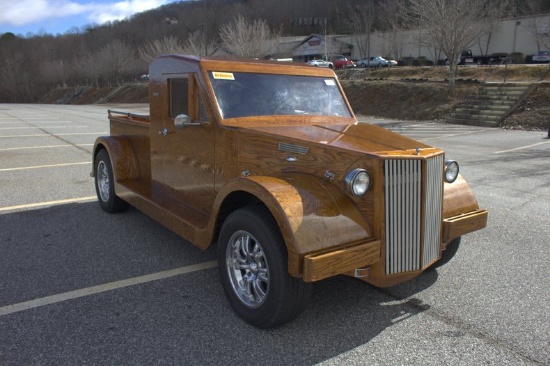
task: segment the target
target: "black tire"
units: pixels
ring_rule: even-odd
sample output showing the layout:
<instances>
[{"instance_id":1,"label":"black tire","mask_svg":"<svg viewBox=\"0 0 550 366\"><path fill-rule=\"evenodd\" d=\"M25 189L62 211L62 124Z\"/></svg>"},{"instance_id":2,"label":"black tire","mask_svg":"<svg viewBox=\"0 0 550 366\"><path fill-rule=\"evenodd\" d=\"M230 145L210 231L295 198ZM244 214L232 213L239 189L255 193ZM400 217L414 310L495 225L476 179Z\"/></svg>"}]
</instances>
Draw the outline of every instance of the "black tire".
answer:
<instances>
[{"instance_id":1,"label":"black tire","mask_svg":"<svg viewBox=\"0 0 550 366\"><path fill-rule=\"evenodd\" d=\"M100 205L103 210L110 213L122 212L129 208L129 204L115 195L114 184L115 180L111 163L108 153L105 149L101 149L97 154L94 163L95 178L94 178L97 197Z\"/></svg>"},{"instance_id":2,"label":"black tire","mask_svg":"<svg viewBox=\"0 0 550 366\"><path fill-rule=\"evenodd\" d=\"M440 259L432 265L432 268L437 268L442 266L446 264L454 257L458 250L460 245L461 239L461 237L459 237L454 239L449 243L447 244L446 248L442 253L442 255Z\"/></svg>"},{"instance_id":3,"label":"black tire","mask_svg":"<svg viewBox=\"0 0 550 366\"><path fill-rule=\"evenodd\" d=\"M363 63L359 66L362 68L366 68L368 66L364 63Z\"/></svg>"},{"instance_id":4,"label":"black tire","mask_svg":"<svg viewBox=\"0 0 550 366\"><path fill-rule=\"evenodd\" d=\"M248 323L260 328L273 328L284 324L296 318L308 306L312 288L311 284L289 275L288 270L288 260L286 247L279 229L269 212L263 207L256 206L240 209L232 213L225 221L220 232L218 247L218 266L224 291L229 302L236 314Z\"/></svg>"}]
</instances>

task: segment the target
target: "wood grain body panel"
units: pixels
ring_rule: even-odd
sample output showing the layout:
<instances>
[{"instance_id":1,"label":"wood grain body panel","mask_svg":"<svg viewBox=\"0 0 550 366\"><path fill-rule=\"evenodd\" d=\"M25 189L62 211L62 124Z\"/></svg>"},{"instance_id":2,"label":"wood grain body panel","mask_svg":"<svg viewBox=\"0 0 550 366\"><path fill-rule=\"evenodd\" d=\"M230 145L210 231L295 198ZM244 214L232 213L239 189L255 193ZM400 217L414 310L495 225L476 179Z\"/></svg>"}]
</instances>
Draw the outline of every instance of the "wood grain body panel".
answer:
<instances>
[{"instance_id":1,"label":"wood grain body panel","mask_svg":"<svg viewBox=\"0 0 550 366\"><path fill-rule=\"evenodd\" d=\"M271 212L281 231L286 244L289 257L289 272L295 276L301 276L303 258L305 254L323 251L363 241L371 237L371 231L361 214L348 197L331 184L323 181L316 177L300 174L288 174L280 177L257 176L245 178L238 178L226 184L218 194L218 199L222 200L236 190L241 190L249 193L259 198ZM217 201L216 206L222 205Z\"/></svg>"},{"instance_id":2,"label":"wood grain body panel","mask_svg":"<svg viewBox=\"0 0 550 366\"><path fill-rule=\"evenodd\" d=\"M345 248L333 250L327 253L311 254L305 256L304 261L303 279L307 282L311 282L320 280L337 275L352 271L356 269L370 265L378 261L380 256L380 248L381 244L380 240L373 240L368 242Z\"/></svg>"},{"instance_id":3,"label":"wood grain body panel","mask_svg":"<svg viewBox=\"0 0 550 366\"><path fill-rule=\"evenodd\" d=\"M102 148L106 149L111 160L115 181L134 180L143 179L150 180L150 166L147 157L150 156L142 151L142 145L147 144L147 139L136 136L132 137L124 136L104 136L96 139L94 150L96 152ZM141 155L143 155L143 159L138 160Z\"/></svg>"},{"instance_id":4,"label":"wood grain body panel","mask_svg":"<svg viewBox=\"0 0 550 366\"><path fill-rule=\"evenodd\" d=\"M475 210L477 211L470 212L447 218L443 220L443 237L442 241L446 243L453 239L471 232L479 230L486 227L488 216L488 210Z\"/></svg>"},{"instance_id":5,"label":"wood grain body panel","mask_svg":"<svg viewBox=\"0 0 550 366\"><path fill-rule=\"evenodd\" d=\"M150 150L150 140L149 136L150 130L150 123L144 119L137 121L132 119L132 117L110 117L110 132L111 136L128 144L123 152L124 156L120 156L121 160L133 159L137 167L138 171L136 176L120 176L119 180L128 179L140 179L149 180L151 177Z\"/></svg>"},{"instance_id":6,"label":"wood grain body panel","mask_svg":"<svg viewBox=\"0 0 550 366\"><path fill-rule=\"evenodd\" d=\"M443 214L443 218L447 218L475 211L479 209L478 203L470 187L460 174L454 183L445 183L444 186Z\"/></svg>"},{"instance_id":7,"label":"wood grain body panel","mask_svg":"<svg viewBox=\"0 0 550 366\"><path fill-rule=\"evenodd\" d=\"M195 217L196 222L201 216L196 214L194 211L184 207L180 207L176 210L171 206L162 205L162 200L152 199L155 194L155 189L144 189L144 184L134 181L127 182L116 183L115 187L118 195L133 206L145 214L153 218L158 222L183 238L191 242L200 248L205 249L209 246L205 246L194 238L202 231L197 228L203 224L189 221L190 217ZM140 189L135 189L134 184L139 184Z\"/></svg>"}]
</instances>

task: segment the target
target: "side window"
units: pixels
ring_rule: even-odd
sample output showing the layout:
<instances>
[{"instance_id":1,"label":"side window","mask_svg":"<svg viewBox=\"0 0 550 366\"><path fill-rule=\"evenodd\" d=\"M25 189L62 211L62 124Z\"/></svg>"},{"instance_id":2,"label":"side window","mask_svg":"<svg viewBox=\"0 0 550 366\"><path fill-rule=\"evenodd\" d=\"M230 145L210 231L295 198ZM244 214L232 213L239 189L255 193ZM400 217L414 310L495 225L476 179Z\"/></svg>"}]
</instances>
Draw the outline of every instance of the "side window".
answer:
<instances>
[{"instance_id":1,"label":"side window","mask_svg":"<svg viewBox=\"0 0 550 366\"><path fill-rule=\"evenodd\" d=\"M181 114L189 115L189 86L188 77L183 77L179 78L175 78L169 79L170 97L170 117L173 118Z\"/></svg>"},{"instance_id":2,"label":"side window","mask_svg":"<svg viewBox=\"0 0 550 366\"><path fill-rule=\"evenodd\" d=\"M194 121L207 121L208 117L204 103L204 102L200 94L199 86L196 77L192 74L169 79L170 93L170 117L173 118L181 114L187 115Z\"/></svg>"}]
</instances>

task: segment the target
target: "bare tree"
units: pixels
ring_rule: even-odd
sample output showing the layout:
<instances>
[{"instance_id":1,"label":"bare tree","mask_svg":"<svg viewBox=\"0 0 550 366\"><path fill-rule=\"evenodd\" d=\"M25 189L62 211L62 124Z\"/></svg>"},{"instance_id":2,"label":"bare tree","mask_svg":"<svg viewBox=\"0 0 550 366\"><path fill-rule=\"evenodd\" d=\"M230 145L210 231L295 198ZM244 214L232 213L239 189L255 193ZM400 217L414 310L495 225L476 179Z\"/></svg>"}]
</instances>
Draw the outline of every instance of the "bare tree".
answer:
<instances>
[{"instance_id":1,"label":"bare tree","mask_svg":"<svg viewBox=\"0 0 550 366\"><path fill-rule=\"evenodd\" d=\"M422 32L422 41L444 52L449 63L448 79L450 92L454 90L455 79L458 69L458 62L462 51L472 46L491 26L494 19L500 19L510 12L512 6L510 1L506 0L494 1L484 0L410 0L408 8L408 20Z\"/></svg>"},{"instance_id":2,"label":"bare tree","mask_svg":"<svg viewBox=\"0 0 550 366\"><path fill-rule=\"evenodd\" d=\"M403 9L405 9L406 0L387 0L379 3L379 9L381 21L381 26L386 31L381 33L381 35L384 39L384 51L388 53L383 56L388 56L398 60L401 58L401 53L404 42L404 38L405 22Z\"/></svg>"},{"instance_id":3,"label":"bare tree","mask_svg":"<svg viewBox=\"0 0 550 366\"><path fill-rule=\"evenodd\" d=\"M202 56L206 56L213 52L215 47L213 42L209 42L207 36L201 32L194 32L188 36L183 45L183 53L188 54Z\"/></svg>"},{"instance_id":4,"label":"bare tree","mask_svg":"<svg viewBox=\"0 0 550 366\"><path fill-rule=\"evenodd\" d=\"M18 103L19 102L27 102L32 99L30 84L32 78L25 64L25 55L19 52L16 52L9 57L4 59L0 66L0 93L8 96L10 102Z\"/></svg>"},{"instance_id":5,"label":"bare tree","mask_svg":"<svg viewBox=\"0 0 550 366\"><path fill-rule=\"evenodd\" d=\"M91 52L84 51L82 55L75 58L73 62L73 67L75 71L80 77L80 78L85 79L86 86L87 85L89 80L93 86L99 87L99 80L101 76L101 69L99 64L100 56L99 52Z\"/></svg>"},{"instance_id":6,"label":"bare tree","mask_svg":"<svg viewBox=\"0 0 550 366\"><path fill-rule=\"evenodd\" d=\"M145 63L149 64L155 59L161 55L166 54L178 54L185 53L184 48L176 37L170 36L159 40L155 40L150 42L143 47L139 48L139 53L141 58Z\"/></svg>"},{"instance_id":7,"label":"bare tree","mask_svg":"<svg viewBox=\"0 0 550 366\"><path fill-rule=\"evenodd\" d=\"M105 74L110 75L115 81L117 85L120 85L120 79L123 73L129 70L133 66L135 54L129 46L119 40L115 40L107 45L101 50L99 62L101 70L104 70Z\"/></svg>"},{"instance_id":8,"label":"bare tree","mask_svg":"<svg viewBox=\"0 0 550 366\"><path fill-rule=\"evenodd\" d=\"M372 29L371 23L372 15L372 0L368 0L367 4L363 5L359 5L356 7L351 9L349 13L350 14L348 22L351 28L358 47L361 58L368 57L370 56L370 33ZM366 35L366 37L361 37L361 35ZM361 41L362 38L365 41Z\"/></svg>"},{"instance_id":9,"label":"bare tree","mask_svg":"<svg viewBox=\"0 0 550 366\"><path fill-rule=\"evenodd\" d=\"M265 20L258 19L248 22L242 15L238 15L234 20L221 26L220 31L220 36L223 47L230 53L236 57L241 58L260 58L268 55L272 53L276 46L278 37L278 33L272 33Z\"/></svg>"},{"instance_id":10,"label":"bare tree","mask_svg":"<svg viewBox=\"0 0 550 366\"><path fill-rule=\"evenodd\" d=\"M545 25L540 17L535 16L527 19L525 26L533 36L537 46L537 51L541 51L541 46L545 46L548 47L548 41L549 33L550 29ZM543 11L543 0L524 0L523 2L521 11L527 14L540 15Z\"/></svg>"},{"instance_id":11,"label":"bare tree","mask_svg":"<svg viewBox=\"0 0 550 366\"><path fill-rule=\"evenodd\" d=\"M53 89L56 85L60 85L66 88L65 77L65 66L63 60L45 60L41 63L40 72L41 80L51 84Z\"/></svg>"}]
</instances>

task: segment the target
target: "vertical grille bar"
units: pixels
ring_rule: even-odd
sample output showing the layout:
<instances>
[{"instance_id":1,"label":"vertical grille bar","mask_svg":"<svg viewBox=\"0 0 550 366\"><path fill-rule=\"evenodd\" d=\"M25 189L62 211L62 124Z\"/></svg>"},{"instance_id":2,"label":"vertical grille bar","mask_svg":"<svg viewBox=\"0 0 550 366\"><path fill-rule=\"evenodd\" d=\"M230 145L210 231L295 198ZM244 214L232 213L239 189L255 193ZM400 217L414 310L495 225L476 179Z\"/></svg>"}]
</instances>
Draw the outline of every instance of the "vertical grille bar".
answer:
<instances>
[{"instance_id":1,"label":"vertical grille bar","mask_svg":"<svg viewBox=\"0 0 550 366\"><path fill-rule=\"evenodd\" d=\"M436 260L439 255L440 245L442 207L441 209L443 190L443 154L427 161L426 190L426 209L424 224L424 230L423 257L422 266L425 266Z\"/></svg>"},{"instance_id":2,"label":"vertical grille bar","mask_svg":"<svg viewBox=\"0 0 550 366\"><path fill-rule=\"evenodd\" d=\"M420 246L421 220L421 179L422 175L421 168L421 160L399 160L385 160L385 209L386 215L385 220L386 248L386 274L415 270L420 268Z\"/></svg>"},{"instance_id":3,"label":"vertical grille bar","mask_svg":"<svg viewBox=\"0 0 550 366\"><path fill-rule=\"evenodd\" d=\"M438 257L441 231L441 209L443 190L443 154L426 160L418 159L388 159L384 161L385 203L385 245L386 259L385 268L386 274L392 274L417 270L431 263ZM423 163L426 168L423 176ZM422 185L426 185L424 194Z\"/></svg>"}]
</instances>

